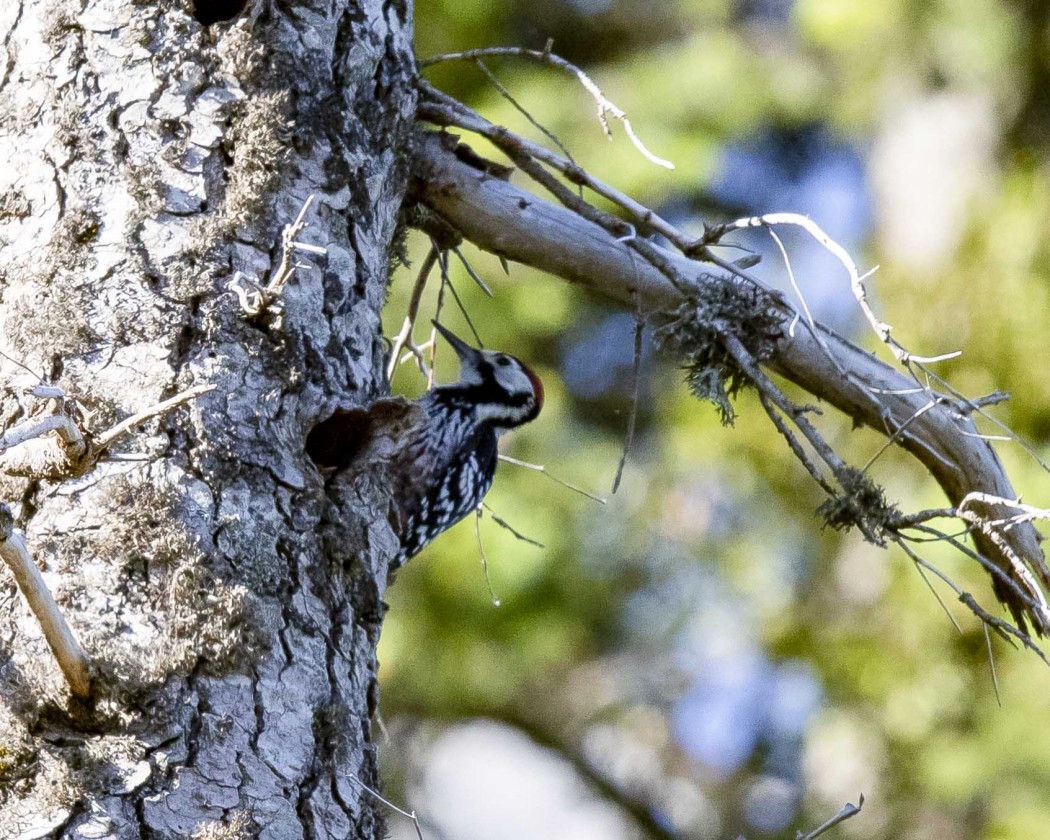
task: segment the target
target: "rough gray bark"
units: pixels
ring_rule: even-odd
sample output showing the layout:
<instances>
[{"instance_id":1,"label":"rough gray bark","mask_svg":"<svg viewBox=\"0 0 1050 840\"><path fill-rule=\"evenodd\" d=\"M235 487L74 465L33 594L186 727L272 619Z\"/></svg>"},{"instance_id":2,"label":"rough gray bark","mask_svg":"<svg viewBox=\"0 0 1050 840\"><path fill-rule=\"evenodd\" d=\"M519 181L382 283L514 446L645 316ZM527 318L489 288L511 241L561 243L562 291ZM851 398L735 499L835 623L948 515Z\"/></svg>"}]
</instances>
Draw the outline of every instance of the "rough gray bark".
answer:
<instances>
[{"instance_id":1,"label":"rough gray bark","mask_svg":"<svg viewBox=\"0 0 1050 840\"><path fill-rule=\"evenodd\" d=\"M0 350L0 386L34 381L26 367L78 399L88 429L101 429L194 384L218 388L114 444L113 451L148 453L148 460L107 462L70 481L0 476L0 500L11 505L34 558L94 665L93 702L75 703L8 573L0 576L0 837L381 837L375 805L351 776L375 783L369 719L375 700L375 652L388 559L396 545L372 487L355 488L353 519L339 527L322 481L302 452L306 431L333 406L366 403L383 388L379 317L406 176L404 152L415 103L410 87L411 5L395 0L256 2L242 20L203 30L186 2L137 4L116 0L9 0L0 5ZM280 231L314 194L305 240L328 248L286 288L282 319L248 321L227 286L237 271L264 283L279 261ZM0 397L0 429L24 419L36 403L7 389Z\"/></svg>"}]
</instances>

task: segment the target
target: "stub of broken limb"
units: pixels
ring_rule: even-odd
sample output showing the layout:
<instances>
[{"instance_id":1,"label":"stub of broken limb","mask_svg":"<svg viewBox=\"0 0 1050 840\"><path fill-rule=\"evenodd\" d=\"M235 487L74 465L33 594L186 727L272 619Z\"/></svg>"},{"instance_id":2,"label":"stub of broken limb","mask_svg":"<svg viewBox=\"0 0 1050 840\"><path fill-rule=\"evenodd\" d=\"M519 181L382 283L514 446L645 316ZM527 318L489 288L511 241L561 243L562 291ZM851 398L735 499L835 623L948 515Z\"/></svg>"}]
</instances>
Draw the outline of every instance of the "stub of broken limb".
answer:
<instances>
[{"instance_id":1,"label":"stub of broken limb","mask_svg":"<svg viewBox=\"0 0 1050 840\"><path fill-rule=\"evenodd\" d=\"M283 290L298 268L305 267L295 260L295 253L306 253L323 257L328 253L326 248L302 242L296 238L308 227L305 218L315 196L311 195L304 202L295 220L283 228L281 236L282 254L281 261L269 280L264 283L237 271L226 287L235 294L243 314L249 319L263 319L273 328L280 328L284 313Z\"/></svg>"},{"instance_id":2,"label":"stub of broken limb","mask_svg":"<svg viewBox=\"0 0 1050 840\"><path fill-rule=\"evenodd\" d=\"M32 559L22 534L14 528L14 521L10 510L6 505L0 504L0 557L12 572L20 591L40 625L42 632L73 695L82 699L89 697L91 692L90 665L88 658L70 629L49 590L39 570Z\"/></svg>"}]
</instances>

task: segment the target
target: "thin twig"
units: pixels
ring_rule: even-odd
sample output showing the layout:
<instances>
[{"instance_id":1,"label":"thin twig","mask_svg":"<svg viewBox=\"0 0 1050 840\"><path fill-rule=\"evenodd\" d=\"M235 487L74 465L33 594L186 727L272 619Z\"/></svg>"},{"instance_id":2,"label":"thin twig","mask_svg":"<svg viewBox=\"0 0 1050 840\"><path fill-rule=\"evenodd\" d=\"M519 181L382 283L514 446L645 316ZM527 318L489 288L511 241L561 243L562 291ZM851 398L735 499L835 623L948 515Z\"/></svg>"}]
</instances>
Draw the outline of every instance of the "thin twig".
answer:
<instances>
[{"instance_id":1,"label":"thin twig","mask_svg":"<svg viewBox=\"0 0 1050 840\"><path fill-rule=\"evenodd\" d=\"M590 77L579 68L566 60L546 50L542 51L511 47L503 48L484 48L455 53L442 54L419 62L424 67L443 62L463 60L475 60L489 56L508 56L524 58L555 67L574 75L581 84L594 99L598 108L598 117L607 136L611 136L607 116L611 116L621 122L626 133L637 150L652 163L667 169L675 169L674 164L655 155L647 149L635 132L632 125L625 112L608 99Z\"/></svg>"},{"instance_id":2,"label":"thin twig","mask_svg":"<svg viewBox=\"0 0 1050 840\"><path fill-rule=\"evenodd\" d=\"M555 476L548 471L545 466L526 462L500 453L499 460L521 467L531 470L543 473L546 477L558 484L570 490L586 497L601 504L607 504L607 500L582 489Z\"/></svg>"},{"instance_id":3,"label":"thin twig","mask_svg":"<svg viewBox=\"0 0 1050 840\"><path fill-rule=\"evenodd\" d=\"M781 254L789 281L797 297L805 315L807 323L812 334L816 339L827 357L835 366L841 375L846 376L846 372L831 352L826 341L818 329L814 318L803 293L796 279L789 255L783 242L773 227L768 227L768 232L778 248ZM742 267L737 260L738 267Z\"/></svg>"},{"instance_id":4,"label":"thin twig","mask_svg":"<svg viewBox=\"0 0 1050 840\"><path fill-rule=\"evenodd\" d=\"M838 813L809 833L803 834L800 830L796 835L796 840L813 840L835 826L859 814L864 804L864 797L861 793L857 806L847 802Z\"/></svg>"},{"instance_id":5,"label":"thin twig","mask_svg":"<svg viewBox=\"0 0 1050 840\"><path fill-rule=\"evenodd\" d=\"M507 88L503 85L482 60L479 58L475 60L475 64L487 78L497 91L502 96L520 113L524 116L526 120L557 146L560 151L572 162L573 158L567 147L555 134L534 118L530 112L520 104Z\"/></svg>"},{"instance_id":6,"label":"thin twig","mask_svg":"<svg viewBox=\"0 0 1050 840\"><path fill-rule=\"evenodd\" d=\"M476 327L469 313L450 279L447 283L448 290L452 293L453 299L467 324L479 348L483 348L484 344Z\"/></svg>"},{"instance_id":7,"label":"thin twig","mask_svg":"<svg viewBox=\"0 0 1050 840\"><path fill-rule=\"evenodd\" d=\"M620 484L628 455L634 439L638 410L641 378L640 373L642 350L642 340L645 322L640 313L636 313L636 318L634 342L634 357L632 373L632 392L631 409L622 452L611 490L612 494L616 493Z\"/></svg>"},{"instance_id":8,"label":"thin twig","mask_svg":"<svg viewBox=\"0 0 1050 840\"><path fill-rule=\"evenodd\" d=\"M913 562L913 566L920 575L948 618L958 632L962 634L963 630L954 616L950 611L921 566Z\"/></svg>"},{"instance_id":9,"label":"thin twig","mask_svg":"<svg viewBox=\"0 0 1050 840\"><path fill-rule=\"evenodd\" d=\"M490 298L494 296L493 291L477 273L463 254L458 246L452 248L452 250L460 260L468 274L483 291Z\"/></svg>"},{"instance_id":10,"label":"thin twig","mask_svg":"<svg viewBox=\"0 0 1050 840\"><path fill-rule=\"evenodd\" d=\"M1006 435L998 435L975 433L964 431L959 432L962 436L992 442L1014 442L1014 438Z\"/></svg>"},{"instance_id":11,"label":"thin twig","mask_svg":"<svg viewBox=\"0 0 1050 840\"><path fill-rule=\"evenodd\" d=\"M515 537L519 540L541 549L545 548L544 544L523 534L510 525L507 521L498 516L487 503L482 502L484 509L488 511L489 515L496 524L510 532Z\"/></svg>"},{"instance_id":12,"label":"thin twig","mask_svg":"<svg viewBox=\"0 0 1050 840\"><path fill-rule=\"evenodd\" d=\"M934 536L928 536L920 537L913 534L905 534L901 533L900 536L912 543L922 544L923 543L950 542L954 540L960 540L970 536L974 529L972 525L968 525L961 530L955 533L951 534L946 533ZM893 526L887 525L888 530L894 530Z\"/></svg>"},{"instance_id":13,"label":"thin twig","mask_svg":"<svg viewBox=\"0 0 1050 840\"><path fill-rule=\"evenodd\" d=\"M24 363L4 352L0 349L0 357L4 358L25 371L38 380L41 384L46 383L47 380L40 374L39 374L30 368Z\"/></svg>"},{"instance_id":14,"label":"thin twig","mask_svg":"<svg viewBox=\"0 0 1050 840\"><path fill-rule=\"evenodd\" d=\"M861 471L866 473L885 452L902 437L908 426L917 420L940 403L941 399L932 399L914 412L910 417L889 434L879 449L875 452L864 466Z\"/></svg>"},{"instance_id":15,"label":"thin twig","mask_svg":"<svg viewBox=\"0 0 1050 840\"><path fill-rule=\"evenodd\" d=\"M1002 709L1002 701L993 650L989 627L985 624L983 628L988 656L988 660L994 689L998 706Z\"/></svg>"},{"instance_id":16,"label":"thin twig","mask_svg":"<svg viewBox=\"0 0 1050 840\"><path fill-rule=\"evenodd\" d=\"M897 530L906 528L927 522L933 519L948 518L955 518L955 511L953 508L938 508L919 511L909 514L900 514L889 526Z\"/></svg>"},{"instance_id":17,"label":"thin twig","mask_svg":"<svg viewBox=\"0 0 1050 840\"><path fill-rule=\"evenodd\" d=\"M792 452L813 478L827 494L834 495L835 489L828 481L821 471L819 466L815 464L805 451L801 443L787 425L782 414L772 403L766 395L760 392L759 397L760 402L767 415L776 428L785 439Z\"/></svg>"},{"instance_id":18,"label":"thin twig","mask_svg":"<svg viewBox=\"0 0 1050 840\"><path fill-rule=\"evenodd\" d=\"M11 570L19 588L40 625L46 640L73 695L79 698L88 698L91 692L90 662L65 620L36 565L32 559L22 535L13 528L13 518L7 505L0 504L0 556Z\"/></svg>"},{"instance_id":19,"label":"thin twig","mask_svg":"<svg viewBox=\"0 0 1050 840\"><path fill-rule=\"evenodd\" d=\"M406 344L412 344L411 337L413 328L417 318L422 295L431 271L436 262L440 251L436 243L432 242L432 246L420 266L410 299L408 310L401 329L393 342L387 369L387 380L392 379L398 362L399 355Z\"/></svg>"},{"instance_id":20,"label":"thin twig","mask_svg":"<svg viewBox=\"0 0 1050 840\"><path fill-rule=\"evenodd\" d=\"M141 453L112 453L99 458L99 462L106 463L141 463L156 460L157 454Z\"/></svg>"},{"instance_id":21,"label":"thin twig","mask_svg":"<svg viewBox=\"0 0 1050 840\"><path fill-rule=\"evenodd\" d=\"M215 390L216 385L202 385L189 388L172 397L127 418L94 438L93 443L97 449L104 449L115 440L150 418L160 415L191 401L204 394Z\"/></svg>"},{"instance_id":22,"label":"thin twig","mask_svg":"<svg viewBox=\"0 0 1050 840\"><path fill-rule=\"evenodd\" d=\"M428 344L431 350L430 365L427 375L427 390L433 389L435 383L436 367L436 358L438 346L436 323L440 321L443 307L446 288L452 287L448 270L448 252L444 251L439 254L438 261L441 274L441 282L438 291L432 327Z\"/></svg>"},{"instance_id":23,"label":"thin twig","mask_svg":"<svg viewBox=\"0 0 1050 840\"><path fill-rule=\"evenodd\" d=\"M493 588L489 572L489 567L486 554L484 550L480 529L480 525L482 514L482 508L480 504L475 511L475 531L483 573L490 595L491 601L494 607L501 607L501 601L497 596Z\"/></svg>"},{"instance_id":24,"label":"thin twig","mask_svg":"<svg viewBox=\"0 0 1050 840\"><path fill-rule=\"evenodd\" d=\"M357 775L350 773L348 778L360 785L364 790L377 800L399 814L411 820L414 825L418 840L424 840L420 825L415 811L409 812L397 806L367 785Z\"/></svg>"}]
</instances>

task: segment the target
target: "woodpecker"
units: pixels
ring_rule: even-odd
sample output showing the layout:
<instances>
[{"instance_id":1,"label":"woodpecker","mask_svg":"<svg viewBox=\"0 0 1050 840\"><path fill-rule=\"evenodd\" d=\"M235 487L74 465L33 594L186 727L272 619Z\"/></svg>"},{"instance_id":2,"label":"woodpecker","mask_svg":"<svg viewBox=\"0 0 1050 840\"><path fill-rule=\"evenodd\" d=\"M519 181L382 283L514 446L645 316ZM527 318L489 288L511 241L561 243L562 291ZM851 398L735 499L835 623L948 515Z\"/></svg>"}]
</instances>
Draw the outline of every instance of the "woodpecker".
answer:
<instances>
[{"instance_id":1,"label":"woodpecker","mask_svg":"<svg viewBox=\"0 0 1050 840\"><path fill-rule=\"evenodd\" d=\"M401 566L427 544L478 507L492 485L498 461L497 440L504 432L537 418L545 397L541 380L525 363L507 353L476 349L435 321L434 325L460 358L460 380L454 384L434 387L415 403L398 398L380 399L368 409L341 411L316 426L308 436L306 450L320 466L340 470L383 469L382 481L391 490L392 523L400 539L400 550L392 562L392 569Z\"/></svg>"}]
</instances>

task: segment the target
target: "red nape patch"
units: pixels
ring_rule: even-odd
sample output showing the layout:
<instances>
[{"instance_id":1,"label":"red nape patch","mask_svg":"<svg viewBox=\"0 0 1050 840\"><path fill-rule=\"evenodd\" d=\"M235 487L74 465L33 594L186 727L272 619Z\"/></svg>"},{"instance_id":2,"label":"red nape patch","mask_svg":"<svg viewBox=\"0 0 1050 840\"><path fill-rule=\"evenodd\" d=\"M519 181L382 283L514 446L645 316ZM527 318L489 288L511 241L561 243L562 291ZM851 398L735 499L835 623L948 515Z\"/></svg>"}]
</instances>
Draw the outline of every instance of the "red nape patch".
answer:
<instances>
[{"instance_id":1,"label":"red nape patch","mask_svg":"<svg viewBox=\"0 0 1050 840\"><path fill-rule=\"evenodd\" d=\"M542 381L534 371L529 367L522 363L522 368L532 383L537 403L537 409L542 409L544 402L544 389Z\"/></svg>"}]
</instances>

